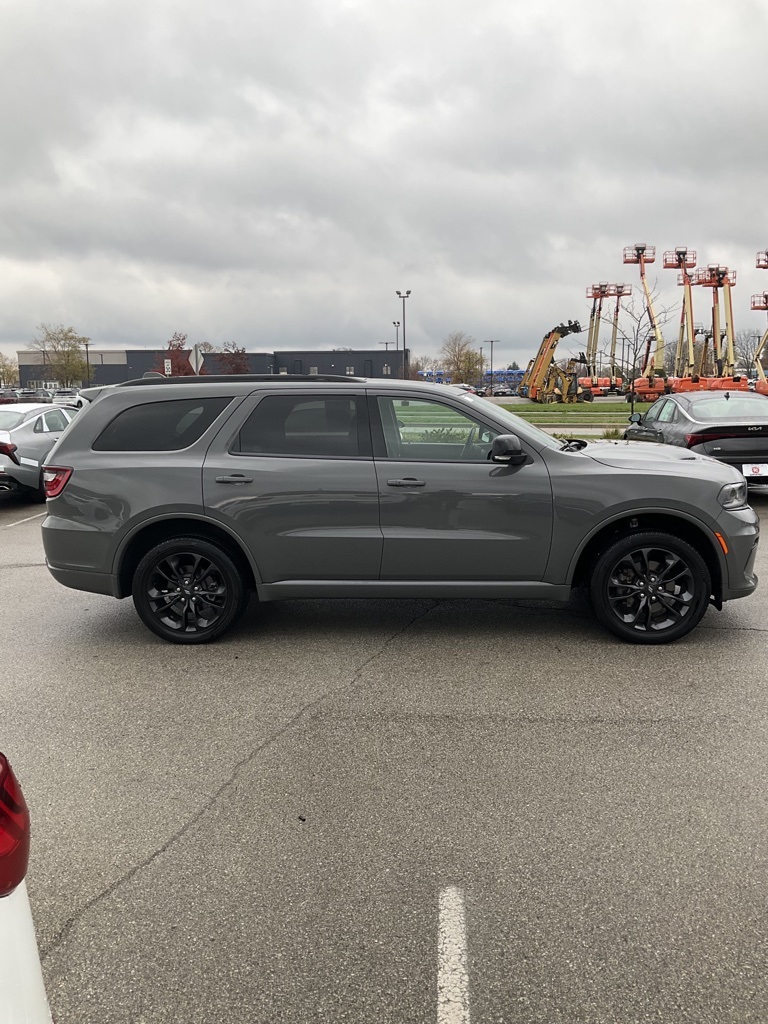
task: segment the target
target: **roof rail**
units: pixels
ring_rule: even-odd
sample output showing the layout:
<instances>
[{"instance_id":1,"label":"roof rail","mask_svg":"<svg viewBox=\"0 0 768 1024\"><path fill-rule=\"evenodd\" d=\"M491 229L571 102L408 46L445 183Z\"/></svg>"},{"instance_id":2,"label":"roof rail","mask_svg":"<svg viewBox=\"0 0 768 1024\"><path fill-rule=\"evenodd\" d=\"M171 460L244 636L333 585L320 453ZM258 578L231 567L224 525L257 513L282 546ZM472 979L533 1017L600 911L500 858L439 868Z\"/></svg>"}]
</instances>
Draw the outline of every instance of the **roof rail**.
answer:
<instances>
[{"instance_id":1,"label":"roof rail","mask_svg":"<svg viewBox=\"0 0 768 1024\"><path fill-rule=\"evenodd\" d=\"M246 383L255 382L276 382L289 381L300 382L358 383L367 382L367 378L343 375L307 374L207 374L170 377L160 375L135 379L118 383L114 387L151 386L174 384L215 383L242 382Z\"/></svg>"}]
</instances>

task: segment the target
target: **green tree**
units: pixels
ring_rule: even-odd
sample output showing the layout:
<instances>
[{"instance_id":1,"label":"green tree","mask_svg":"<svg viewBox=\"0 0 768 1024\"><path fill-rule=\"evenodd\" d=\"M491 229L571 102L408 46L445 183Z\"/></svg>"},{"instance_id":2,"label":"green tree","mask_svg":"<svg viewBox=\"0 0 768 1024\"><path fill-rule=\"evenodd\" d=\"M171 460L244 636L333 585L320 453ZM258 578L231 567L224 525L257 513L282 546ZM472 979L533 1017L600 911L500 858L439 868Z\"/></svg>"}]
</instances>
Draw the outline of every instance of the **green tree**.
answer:
<instances>
[{"instance_id":1,"label":"green tree","mask_svg":"<svg viewBox=\"0 0 768 1024\"><path fill-rule=\"evenodd\" d=\"M19 376L18 365L15 360L0 353L0 384L7 386L12 386L19 383Z\"/></svg>"},{"instance_id":2,"label":"green tree","mask_svg":"<svg viewBox=\"0 0 768 1024\"><path fill-rule=\"evenodd\" d=\"M87 374L87 362L84 354L86 342L90 342L90 338L79 335L72 326L41 324L38 328L39 335L34 338L31 344L32 349L42 353L44 367L48 368L44 375L47 379L56 380L63 388L84 382Z\"/></svg>"},{"instance_id":3,"label":"green tree","mask_svg":"<svg viewBox=\"0 0 768 1024\"><path fill-rule=\"evenodd\" d=\"M453 331L445 339L441 348L441 365L443 369L451 378L454 383L473 381L481 376L481 359L476 340L471 336L462 331Z\"/></svg>"}]
</instances>

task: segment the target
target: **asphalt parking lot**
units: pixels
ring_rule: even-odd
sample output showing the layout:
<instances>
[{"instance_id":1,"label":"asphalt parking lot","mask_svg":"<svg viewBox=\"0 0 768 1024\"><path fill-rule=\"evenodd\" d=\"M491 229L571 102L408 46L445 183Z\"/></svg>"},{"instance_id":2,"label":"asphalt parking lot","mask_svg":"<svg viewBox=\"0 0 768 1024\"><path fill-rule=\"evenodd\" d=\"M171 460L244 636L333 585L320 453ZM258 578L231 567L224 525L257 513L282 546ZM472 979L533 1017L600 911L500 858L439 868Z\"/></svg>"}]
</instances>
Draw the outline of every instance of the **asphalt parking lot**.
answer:
<instances>
[{"instance_id":1,"label":"asphalt parking lot","mask_svg":"<svg viewBox=\"0 0 768 1024\"><path fill-rule=\"evenodd\" d=\"M694 634L671 646L643 651L603 634L582 601L562 608L517 602L297 601L252 608L229 639L200 649L167 646L142 627L130 603L64 590L43 566L40 506L0 493L2 652L0 740L24 786L35 827L29 883L49 997L58 1024L348 1022L714 1024L767 1021L768 741L766 653L768 582L751 598L709 612ZM768 489L752 495L763 522L768 518ZM757 571L768 581L768 548L764 540Z\"/></svg>"}]
</instances>

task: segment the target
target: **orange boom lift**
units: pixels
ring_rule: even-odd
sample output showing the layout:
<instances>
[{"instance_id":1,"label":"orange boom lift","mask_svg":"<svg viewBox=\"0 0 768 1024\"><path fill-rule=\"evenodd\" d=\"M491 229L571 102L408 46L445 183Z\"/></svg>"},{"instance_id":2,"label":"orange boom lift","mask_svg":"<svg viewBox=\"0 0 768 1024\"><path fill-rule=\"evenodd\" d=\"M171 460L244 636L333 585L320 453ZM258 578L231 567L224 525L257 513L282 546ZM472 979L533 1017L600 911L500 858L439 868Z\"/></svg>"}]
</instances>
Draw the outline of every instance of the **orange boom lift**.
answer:
<instances>
[{"instance_id":1,"label":"orange boom lift","mask_svg":"<svg viewBox=\"0 0 768 1024\"><path fill-rule=\"evenodd\" d=\"M603 300L607 297L615 295L615 286L611 285L606 282L601 282L586 288L586 297L593 300L589 324L586 354L582 352L579 356L578 362L586 366L587 375L578 379L578 384L583 390L583 400L592 401L595 395L601 395L604 388L609 388L610 382L608 378L598 378L597 359L599 330L602 316L602 308Z\"/></svg>"},{"instance_id":2,"label":"orange boom lift","mask_svg":"<svg viewBox=\"0 0 768 1024\"><path fill-rule=\"evenodd\" d=\"M758 376L755 386L755 391L764 395L768 395L768 381L762 363L762 354L768 342L768 329L766 329L755 353L754 362ZM751 310L757 310L768 311L768 291L751 296ZM768 250L758 251L756 258L756 268L761 269L768 269Z\"/></svg>"},{"instance_id":3,"label":"orange boom lift","mask_svg":"<svg viewBox=\"0 0 768 1024\"><path fill-rule=\"evenodd\" d=\"M663 363L665 343L658 324L645 272L646 265L655 262L655 246L650 246L645 243L636 243L632 246L625 247L623 251L623 263L628 264L639 264L641 281L644 290L648 315L652 334L648 338L642 376L637 378L632 384L632 388L641 401L652 401L667 391ZM653 337L656 342L655 351L651 352Z\"/></svg>"},{"instance_id":4,"label":"orange boom lift","mask_svg":"<svg viewBox=\"0 0 768 1024\"><path fill-rule=\"evenodd\" d=\"M688 271L696 267L696 252L684 246L678 246L673 250L666 251L663 255L663 266L668 269L678 269L678 284L684 287L684 294L674 368L674 376L668 380L674 393L709 389L709 379L701 376L696 370L695 345L696 332L693 320L692 288L693 280Z\"/></svg>"},{"instance_id":5,"label":"orange boom lift","mask_svg":"<svg viewBox=\"0 0 768 1024\"><path fill-rule=\"evenodd\" d=\"M712 319L712 333L715 363L715 374L709 383L710 390L748 390L748 381L746 377L734 376L735 360L735 343L731 289L736 283L736 271L731 271L726 267L715 264L711 264L704 268L697 270L694 277L695 284L712 288L713 294ZM723 289L725 317L725 352L723 352L720 318L719 289Z\"/></svg>"},{"instance_id":6,"label":"orange boom lift","mask_svg":"<svg viewBox=\"0 0 768 1024\"><path fill-rule=\"evenodd\" d=\"M616 290L611 294L615 294L616 300L613 317L610 357L610 376L608 388L602 390L602 394L621 393L623 385L623 378L618 375L616 360L619 315L622 298L631 295L633 287L629 284L619 283L608 287Z\"/></svg>"}]
</instances>

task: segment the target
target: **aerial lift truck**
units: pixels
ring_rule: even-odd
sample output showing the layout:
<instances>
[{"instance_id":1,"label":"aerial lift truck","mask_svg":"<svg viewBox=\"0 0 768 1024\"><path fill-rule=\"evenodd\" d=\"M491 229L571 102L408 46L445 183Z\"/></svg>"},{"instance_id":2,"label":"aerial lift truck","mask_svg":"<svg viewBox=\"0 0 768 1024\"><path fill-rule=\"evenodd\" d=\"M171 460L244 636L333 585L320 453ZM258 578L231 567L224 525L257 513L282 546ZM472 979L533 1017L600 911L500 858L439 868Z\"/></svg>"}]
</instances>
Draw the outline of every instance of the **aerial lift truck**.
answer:
<instances>
[{"instance_id":1,"label":"aerial lift truck","mask_svg":"<svg viewBox=\"0 0 768 1024\"><path fill-rule=\"evenodd\" d=\"M644 291L651 332L648 337L642 375L632 382L632 388L640 401L652 401L667 392L664 370L664 353L665 343L659 327L645 271L646 265L655 262L655 247L642 243L636 243L632 246L625 247L623 251L623 263L639 265L641 281ZM651 351L654 338L656 342L655 350Z\"/></svg>"},{"instance_id":2,"label":"aerial lift truck","mask_svg":"<svg viewBox=\"0 0 768 1024\"><path fill-rule=\"evenodd\" d=\"M604 282L589 286L586 291L586 298L592 298L592 305L588 333L586 354L582 352L579 357L579 362L586 366L586 376L579 378L578 383L582 390L584 401L592 401L595 395L603 394L603 388L607 388L610 382L608 378L602 379L598 378L597 362L599 330L602 317L602 307L604 298L615 295L615 286Z\"/></svg>"},{"instance_id":3,"label":"aerial lift truck","mask_svg":"<svg viewBox=\"0 0 768 1024\"><path fill-rule=\"evenodd\" d=\"M570 320L565 324L561 324L544 336L536 356L529 364L518 388L518 394L536 401L542 401L543 388L548 377L549 371L554 358L554 353L560 338L568 334L581 332L581 328L578 322Z\"/></svg>"},{"instance_id":4,"label":"aerial lift truck","mask_svg":"<svg viewBox=\"0 0 768 1024\"><path fill-rule=\"evenodd\" d=\"M762 363L762 354L768 342L768 329L766 329L758 345L754 358L754 362L758 377L755 386L755 392L768 396L768 381ZM768 292L763 292L752 296L751 301L752 310L768 311ZM764 250L757 253L755 266L759 269L768 269L768 250Z\"/></svg>"},{"instance_id":5,"label":"aerial lift truck","mask_svg":"<svg viewBox=\"0 0 768 1024\"><path fill-rule=\"evenodd\" d=\"M667 378L673 393L708 390L710 381L696 372L695 338L696 334L693 319L692 287L693 283L689 270L695 268L697 259L696 252L684 246L679 246L663 254L663 266L668 269L678 269L678 284L684 288L684 293L673 378Z\"/></svg>"},{"instance_id":6,"label":"aerial lift truck","mask_svg":"<svg viewBox=\"0 0 768 1024\"><path fill-rule=\"evenodd\" d=\"M695 278L696 284L711 288L713 293L712 320L712 332L715 360L715 373L709 384L709 390L748 390L748 380L746 376L734 376L735 362L735 338L731 289L736 283L736 271L731 271L726 267L715 264L711 264L696 271ZM723 301L725 316L725 352L723 348L720 321L719 291L722 287L723 293Z\"/></svg>"}]
</instances>

